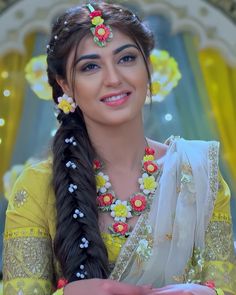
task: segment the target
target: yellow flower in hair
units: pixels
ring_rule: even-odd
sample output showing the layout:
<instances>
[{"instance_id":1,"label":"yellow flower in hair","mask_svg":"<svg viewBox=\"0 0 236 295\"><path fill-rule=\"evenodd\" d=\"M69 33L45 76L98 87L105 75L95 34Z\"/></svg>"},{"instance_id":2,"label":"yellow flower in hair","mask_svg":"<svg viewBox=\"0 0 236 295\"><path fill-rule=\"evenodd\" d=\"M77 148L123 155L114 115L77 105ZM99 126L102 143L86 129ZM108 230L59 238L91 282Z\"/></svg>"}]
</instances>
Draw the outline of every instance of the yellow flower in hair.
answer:
<instances>
[{"instance_id":1,"label":"yellow flower in hair","mask_svg":"<svg viewBox=\"0 0 236 295\"><path fill-rule=\"evenodd\" d=\"M96 26L102 24L103 24L104 20L101 16L96 16L94 17L93 17L91 21L94 26Z\"/></svg>"},{"instance_id":2,"label":"yellow flower in hair","mask_svg":"<svg viewBox=\"0 0 236 295\"><path fill-rule=\"evenodd\" d=\"M145 155L143 158L143 160L144 162L149 161L153 161L155 159L154 156L155 155Z\"/></svg>"}]
</instances>

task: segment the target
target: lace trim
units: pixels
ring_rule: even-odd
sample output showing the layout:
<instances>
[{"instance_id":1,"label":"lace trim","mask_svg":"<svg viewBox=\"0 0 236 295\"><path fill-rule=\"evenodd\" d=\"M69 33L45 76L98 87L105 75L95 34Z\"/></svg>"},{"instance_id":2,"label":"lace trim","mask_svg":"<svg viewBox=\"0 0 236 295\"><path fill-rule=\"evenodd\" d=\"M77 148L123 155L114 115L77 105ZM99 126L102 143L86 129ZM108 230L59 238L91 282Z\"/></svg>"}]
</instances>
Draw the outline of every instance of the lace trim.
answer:
<instances>
[{"instance_id":1,"label":"lace trim","mask_svg":"<svg viewBox=\"0 0 236 295\"><path fill-rule=\"evenodd\" d=\"M47 280L52 281L53 277L52 254L52 248L51 239L43 237L39 237L31 236L24 237L20 236L21 237L12 237L4 240L4 256L3 267L4 281L9 281L18 278L31 278ZM20 230L19 232L21 235L22 233Z\"/></svg>"},{"instance_id":2,"label":"lace trim","mask_svg":"<svg viewBox=\"0 0 236 295\"><path fill-rule=\"evenodd\" d=\"M144 214L140 216L136 224L136 225L127 241L121 250L121 251L116 264L109 278L115 280L120 280L122 275L132 258L135 253L134 250L135 250L137 246L141 236L143 236L146 230L146 224L148 213L149 212L145 212Z\"/></svg>"}]
</instances>

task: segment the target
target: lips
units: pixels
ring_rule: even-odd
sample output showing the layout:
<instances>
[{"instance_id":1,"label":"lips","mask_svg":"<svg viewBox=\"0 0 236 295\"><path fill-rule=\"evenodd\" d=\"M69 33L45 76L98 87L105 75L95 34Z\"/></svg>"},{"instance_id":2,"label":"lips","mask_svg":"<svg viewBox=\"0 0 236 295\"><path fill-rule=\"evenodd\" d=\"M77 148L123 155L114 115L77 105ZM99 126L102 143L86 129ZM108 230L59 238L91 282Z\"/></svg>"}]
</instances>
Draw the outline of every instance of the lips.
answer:
<instances>
[{"instance_id":1,"label":"lips","mask_svg":"<svg viewBox=\"0 0 236 295\"><path fill-rule=\"evenodd\" d=\"M112 93L108 95L102 97L101 100L101 101L106 103L115 102L126 98L126 97L130 95L130 92L128 91L123 91L125 92L113 93Z\"/></svg>"}]
</instances>

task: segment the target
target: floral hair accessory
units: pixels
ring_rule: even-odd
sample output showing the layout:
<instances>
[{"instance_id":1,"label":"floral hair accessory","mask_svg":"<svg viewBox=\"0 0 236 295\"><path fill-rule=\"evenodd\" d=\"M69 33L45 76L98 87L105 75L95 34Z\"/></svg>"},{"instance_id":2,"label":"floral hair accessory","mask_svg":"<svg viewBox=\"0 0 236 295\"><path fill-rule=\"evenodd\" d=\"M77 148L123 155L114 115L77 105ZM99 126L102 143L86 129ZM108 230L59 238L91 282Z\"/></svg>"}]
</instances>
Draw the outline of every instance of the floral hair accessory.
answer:
<instances>
[{"instance_id":1,"label":"floral hair accessory","mask_svg":"<svg viewBox=\"0 0 236 295\"><path fill-rule=\"evenodd\" d=\"M104 20L102 17L102 12L99 10L95 10L91 4L88 4L87 7L88 8L90 12L89 17L90 15L92 27L90 29L94 37L94 41L97 45L101 47L105 47L106 46L106 42L110 42L113 37L113 35L111 27L108 25L104 25Z\"/></svg>"},{"instance_id":2,"label":"floral hair accessory","mask_svg":"<svg viewBox=\"0 0 236 295\"><path fill-rule=\"evenodd\" d=\"M65 143L70 144L72 144L74 146L78 145L77 144L74 137L73 136L69 138L67 138L65 139Z\"/></svg>"},{"instance_id":3,"label":"floral hair accessory","mask_svg":"<svg viewBox=\"0 0 236 295\"><path fill-rule=\"evenodd\" d=\"M74 219L77 219L78 217L83 218L84 217L84 213L79 210L80 209L75 209L73 216Z\"/></svg>"},{"instance_id":4,"label":"floral hair accessory","mask_svg":"<svg viewBox=\"0 0 236 295\"><path fill-rule=\"evenodd\" d=\"M76 108L76 105L72 98L67 95L68 94L63 94L63 96L62 97L58 97L57 102L58 100L58 105L56 106L66 114L69 114L70 112L74 112Z\"/></svg>"},{"instance_id":5,"label":"floral hair accessory","mask_svg":"<svg viewBox=\"0 0 236 295\"><path fill-rule=\"evenodd\" d=\"M71 194L72 193L76 190L77 190L77 185L73 184L70 184L68 188L68 190Z\"/></svg>"},{"instance_id":6,"label":"floral hair accessory","mask_svg":"<svg viewBox=\"0 0 236 295\"><path fill-rule=\"evenodd\" d=\"M70 161L69 160L66 164L66 167L69 168L76 169L76 164L74 162Z\"/></svg>"},{"instance_id":7,"label":"floral hair accessory","mask_svg":"<svg viewBox=\"0 0 236 295\"><path fill-rule=\"evenodd\" d=\"M87 277L87 271L84 271L85 267L85 266L81 264L80 267L80 271L76 273L77 278L84 279L85 277L86 275Z\"/></svg>"},{"instance_id":8,"label":"floral hair accessory","mask_svg":"<svg viewBox=\"0 0 236 295\"><path fill-rule=\"evenodd\" d=\"M81 240L80 248L83 249L84 248L88 248L89 244L89 242L84 236Z\"/></svg>"}]
</instances>

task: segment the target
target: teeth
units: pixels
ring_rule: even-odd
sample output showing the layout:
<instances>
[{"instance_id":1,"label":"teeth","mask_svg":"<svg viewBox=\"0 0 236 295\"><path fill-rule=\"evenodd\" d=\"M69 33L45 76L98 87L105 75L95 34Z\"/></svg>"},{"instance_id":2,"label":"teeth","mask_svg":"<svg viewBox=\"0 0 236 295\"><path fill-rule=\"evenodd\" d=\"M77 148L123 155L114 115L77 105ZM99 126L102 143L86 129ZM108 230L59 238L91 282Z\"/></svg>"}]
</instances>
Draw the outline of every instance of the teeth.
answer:
<instances>
[{"instance_id":1,"label":"teeth","mask_svg":"<svg viewBox=\"0 0 236 295\"><path fill-rule=\"evenodd\" d=\"M104 101L109 102L115 101L120 99L126 96L127 94L128 93L124 93L116 96L109 97L105 99L104 100Z\"/></svg>"}]
</instances>

